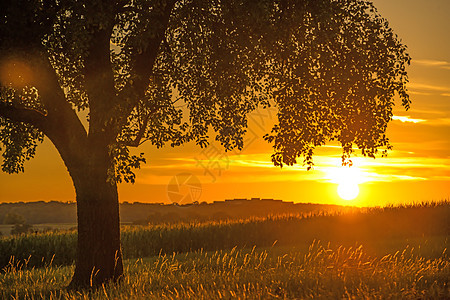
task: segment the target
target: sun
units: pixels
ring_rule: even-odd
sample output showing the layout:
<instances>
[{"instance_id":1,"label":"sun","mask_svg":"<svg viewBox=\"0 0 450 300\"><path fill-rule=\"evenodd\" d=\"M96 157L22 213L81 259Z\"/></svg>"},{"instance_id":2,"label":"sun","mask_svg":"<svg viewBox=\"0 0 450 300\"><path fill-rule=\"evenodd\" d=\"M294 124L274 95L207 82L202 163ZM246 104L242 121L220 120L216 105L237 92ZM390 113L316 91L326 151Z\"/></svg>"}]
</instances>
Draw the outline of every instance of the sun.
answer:
<instances>
[{"instance_id":1,"label":"sun","mask_svg":"<svg viewBox=\"0 0 450 300\"><path fill-rule=\"evenodd\" d=\"M327 176L332 183L338 184L337 193L341 199L349 201L355 199L359 194L359 183L365 182L365 176L359 168L354 166L350 167L346 166L341 167L331 168L327 170Z\"/></svg>"},{"instance_id":2,"label":"sun","mask_svg":"<svg viewBox=\"0 0 450 300\"><path fill-rule=\"evenodd\" d=\"M358 196L359 192L359 187L357 183L353 182L345 182L347 183L342 183L338 185L337 192L340 197L345 200L352 200L356 198Z\"/></svg>"}]
</instances>

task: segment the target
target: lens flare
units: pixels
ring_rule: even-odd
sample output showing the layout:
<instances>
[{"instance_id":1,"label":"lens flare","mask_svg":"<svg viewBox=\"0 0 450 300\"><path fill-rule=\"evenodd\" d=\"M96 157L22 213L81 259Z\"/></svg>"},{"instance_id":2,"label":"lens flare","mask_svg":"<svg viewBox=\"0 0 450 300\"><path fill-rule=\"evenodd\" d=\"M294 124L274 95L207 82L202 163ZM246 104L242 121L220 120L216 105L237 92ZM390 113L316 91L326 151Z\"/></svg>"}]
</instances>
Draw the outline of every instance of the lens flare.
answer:
<instances>
[{"instance_id":1,"label":"lens flare","mask_svg":"<svg viewBox=\"0 0 450 300\"><path fill-rule=\"evenodd\" d=\"M16 59L2 59L0 62L0 81L3 85L8 86L15 88L22 88L28 85L32 82L34 78L32 69L28 64L23 61Z\"/></svg>"}]
</instances>

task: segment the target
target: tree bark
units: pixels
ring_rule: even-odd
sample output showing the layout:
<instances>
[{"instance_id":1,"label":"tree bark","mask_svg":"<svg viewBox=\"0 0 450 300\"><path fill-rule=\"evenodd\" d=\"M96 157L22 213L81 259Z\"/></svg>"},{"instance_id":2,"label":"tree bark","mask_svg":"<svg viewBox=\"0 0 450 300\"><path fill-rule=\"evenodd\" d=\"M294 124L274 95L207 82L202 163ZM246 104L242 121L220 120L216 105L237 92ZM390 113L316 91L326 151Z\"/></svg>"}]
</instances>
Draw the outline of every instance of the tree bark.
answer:
<instances>
[{"instance_id":1,"label":"tree bark","mask_svg":"<svg viewBox=\"0 0 450 300\"><path fill-rule=\"evenodd\" d=\"M109 281L117 282L123 273L122 255L120 241L120 226L117 184L108 179L108 171L112 165L105 145L100 150L96 149L86 156L87 164L77 166L76 170L70 170L76 191L78 226L78 235L77 254L75 272L68 288L93 287Z\"/></svg>"}]
</instances>

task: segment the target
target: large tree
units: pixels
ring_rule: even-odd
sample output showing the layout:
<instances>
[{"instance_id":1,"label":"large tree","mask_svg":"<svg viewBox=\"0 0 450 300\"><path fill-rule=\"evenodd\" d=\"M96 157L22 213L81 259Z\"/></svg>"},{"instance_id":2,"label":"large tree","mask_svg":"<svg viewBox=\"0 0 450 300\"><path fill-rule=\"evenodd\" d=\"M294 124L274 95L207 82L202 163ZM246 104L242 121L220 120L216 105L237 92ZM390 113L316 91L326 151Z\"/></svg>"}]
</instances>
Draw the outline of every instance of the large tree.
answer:
<instances>
[{"instance_id":1,"label":"large tree","mask_svg":"<svg viewBox=\"0 0 450 300\"><path fill-rule=\"evenodd\" d=\"M274 146L273 163L278 166L293 165L300 157L305 164L311 165L314 148L334 140L342 145L344 163L356 146L365 155L374 157L379 149L390 149L390 144L385 134L396 96L407 109L410 102L406 90L407 75L405 69L410 59L404 46L368 0L108 0L2 0L0 6L0 145L3 152L3 171L11 173L23 171L23 163L34 156L37 144L46 136L55 145L72 179L76 193L78 217L78 252L72 286L93 285L119 278L123 272L120 239L117 182L134 182L133 168L138 168L145 158L130 154L130 147L136 147L147 141L158 147L194 141L201 146L207 146L210 132L216 132L215 139L222 143L226 150L242 147L247 125L246 115L257 107L265 107L273 99L278 110L278 122L265 137Z\"/></svg>"}]
</instances>

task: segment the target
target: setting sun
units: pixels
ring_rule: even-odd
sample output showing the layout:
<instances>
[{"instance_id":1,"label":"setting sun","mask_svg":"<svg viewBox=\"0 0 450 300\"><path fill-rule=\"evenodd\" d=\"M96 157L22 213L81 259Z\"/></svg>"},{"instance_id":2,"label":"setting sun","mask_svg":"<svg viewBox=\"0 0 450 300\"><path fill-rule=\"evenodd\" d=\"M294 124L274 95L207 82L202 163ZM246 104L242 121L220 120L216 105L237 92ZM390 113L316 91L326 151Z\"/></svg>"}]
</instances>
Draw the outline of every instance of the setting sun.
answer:
<instances>
[{"instance_id":1,"label":"setting sun","mask_svg":"<svg viewBox=\"0 0 450 300\"><path fill-rule=\"evenodd\" d=\"M359 184L364 182L368 180L366 175L362 170L357 167L353 165L352 167L343 166L341 167L330 168L325 171L329 180L334 183L338 185L337 190L337 195L344 200L352 200L356 198L359 194Z\"/></svg>"},{"instance_id":2,"label":"setting sun","mask_svg":"<svg viewBox=\"0 0 450 300\"><path fill-rule=\"evenodd\" d=\"M338 185L337 192L340 197L345 200L352 200L356 198L358 196L359 192L359 187L357 183L348 182L346 183L342 183Z\"/></svg>"}]
</instances>

